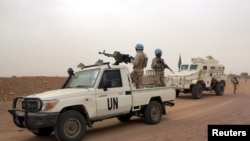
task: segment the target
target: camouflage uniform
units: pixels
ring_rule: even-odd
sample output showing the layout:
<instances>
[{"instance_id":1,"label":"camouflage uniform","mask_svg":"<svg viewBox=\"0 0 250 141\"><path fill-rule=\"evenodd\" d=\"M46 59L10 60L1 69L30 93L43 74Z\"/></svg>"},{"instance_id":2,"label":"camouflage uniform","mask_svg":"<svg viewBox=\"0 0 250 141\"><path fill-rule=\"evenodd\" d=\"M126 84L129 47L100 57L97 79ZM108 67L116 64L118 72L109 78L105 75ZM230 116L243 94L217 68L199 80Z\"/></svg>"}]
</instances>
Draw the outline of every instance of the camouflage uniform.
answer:
<instances>
[{"instance_id":1,"label":"camouflage uniform","mask_svg":"<svg viewBox=\"0 0 250 141\"><path fill-rule=\"evenodd\" d=\"M239 83L236 77L232 77L231 80L232 84L233 82L234 90L234 95L236 93L237 87L237 86Z\"/></svg>"},{"instance_id":2,"label":"camouflage uniform","mask_svg":"<svg viewBox=\"0 0 250 141\"><path fill-rule=\"evenodd\" d=\"M145 54L141 51L142 52L137 52L137 53L134 59L133 59L131 63L133 64L133 70L130 75L132 80L132 81L137 89L141 87L143 74L144 73L143 70L144 67L143 64L145 58Z\"/></svg>"},{"instance_id":3,"label":"camouflage uniform","mask_svg":"<svg viewBox=\"0 0 250 141\"><path fill-rule=\"evenodd\" d=\"M164 70L165 69L164 67L164 63L165 65L164 59L158 58L160 57L157 57L153 58L152 62L151 67L155 72L155 76L154 85L156 86L158 85L165 86Z\"/></svg>"}]
</instances>

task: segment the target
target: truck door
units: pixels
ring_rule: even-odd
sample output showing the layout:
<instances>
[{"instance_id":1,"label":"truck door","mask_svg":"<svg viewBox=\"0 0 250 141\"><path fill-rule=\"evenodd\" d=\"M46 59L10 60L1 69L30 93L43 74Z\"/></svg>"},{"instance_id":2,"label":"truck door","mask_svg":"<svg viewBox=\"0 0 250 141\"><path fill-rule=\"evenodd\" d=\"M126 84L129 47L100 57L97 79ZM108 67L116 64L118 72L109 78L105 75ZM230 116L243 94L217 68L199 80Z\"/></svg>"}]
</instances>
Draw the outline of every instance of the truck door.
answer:
<instances>
[{"instance_id":1,"label":"truck door","mask_svg":"<svg viewBox=\"0 0 250 141\"><path fill-rule=\"evenodd\" d=\"M210 87L212 79L212 72L211 72L209 67L211 66L204 65L202 69L203 73L203 79L205 83L206 87Z\"/></svg>"},{"instance_id":2,"label":"truck door","mask_svg":"<svg viewBox=\"0 0 250 141\"><path fill-rule=\"evenodd\" d=\"M126 100L131 99L131 95L128 95L128 92L125 91L123 86L121 74L120 69L115 69L113 70L105 70L102 76L98 87L96 91L97 112L97 116L106 116L113 115L121 113L126 113L130 110L131 106L131 104L128 104Z\"/></svg>"}]
</instances>

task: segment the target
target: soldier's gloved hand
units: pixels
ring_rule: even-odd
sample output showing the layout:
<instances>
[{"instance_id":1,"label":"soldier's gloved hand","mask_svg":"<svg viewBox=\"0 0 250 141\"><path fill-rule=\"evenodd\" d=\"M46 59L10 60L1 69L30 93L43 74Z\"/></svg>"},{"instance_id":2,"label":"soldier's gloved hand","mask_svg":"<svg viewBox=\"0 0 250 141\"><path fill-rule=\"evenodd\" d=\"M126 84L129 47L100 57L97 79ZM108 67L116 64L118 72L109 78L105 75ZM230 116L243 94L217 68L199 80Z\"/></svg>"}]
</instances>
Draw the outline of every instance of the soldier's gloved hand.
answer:
<instances>
[{"instance_id":1,"label":"soldier's gloved hand","mask_svg":"<svg viewBox=\"0 0 250 141\"><path fill-rule=\"evenodd\" d=\"M162 63L162 61L161 60L157 60L157 63Z\"/></svg>"}]
</instances>

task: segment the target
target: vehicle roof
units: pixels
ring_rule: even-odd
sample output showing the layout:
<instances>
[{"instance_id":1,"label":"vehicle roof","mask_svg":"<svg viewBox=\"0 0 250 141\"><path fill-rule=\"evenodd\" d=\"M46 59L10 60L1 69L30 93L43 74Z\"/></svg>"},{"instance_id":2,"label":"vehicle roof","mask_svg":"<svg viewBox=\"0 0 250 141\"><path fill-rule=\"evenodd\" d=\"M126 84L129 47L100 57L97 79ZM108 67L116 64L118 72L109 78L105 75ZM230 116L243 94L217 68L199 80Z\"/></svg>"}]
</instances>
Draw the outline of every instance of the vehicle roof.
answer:
<instances>
[{"instance_id":1,"label":"vehicle roof","mask_svg":"<svg viewBox=\"0 0 250 141\"><path fill-rule=\"evenodd\" d=\"M208 56L205 58L198 57L196 58L192 58L191 61L192 63L197 64L199 63L204 64L219 64L219 61L212 57L213 56Z\"/></svg>"},{"instance_id":2,"label":"vehicle roof","mask_svg":"<svg viewBox=\"0 0 250 141\"><path fill-rule=\"evenodd\" d=\"M95 65L85 66L87 67L80 70L78 71L86 70L97 69L98 68L102 69L106 69L110 67L112 69L128 69L128 67L124 65L116 65L105 64L101 65Z\"/></svg>"}]
</instances>

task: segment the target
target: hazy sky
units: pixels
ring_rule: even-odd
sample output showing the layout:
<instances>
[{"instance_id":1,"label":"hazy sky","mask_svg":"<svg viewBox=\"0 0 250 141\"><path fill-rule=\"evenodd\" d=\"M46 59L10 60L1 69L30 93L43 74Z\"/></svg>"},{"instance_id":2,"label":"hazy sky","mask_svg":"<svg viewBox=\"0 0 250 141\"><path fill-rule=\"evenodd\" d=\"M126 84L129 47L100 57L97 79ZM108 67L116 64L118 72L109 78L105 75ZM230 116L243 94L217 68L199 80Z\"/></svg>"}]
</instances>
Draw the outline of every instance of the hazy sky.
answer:
<instances>
[{"instance_id":1,"label":"hazy sky","mask_svg":"<svg viewBox=\"0 0 250 141\"><path fill-rule=\"evenodd\" d=\"M76 66L81 62L87 65L91 65L99 59L106 61L114 62L113 59L98 54L98 52L104 50L111 53L116 50L126 54L135 55L135 46L138 42L144 44L145 50L149 58L147 69L150 69L151 61L154 56L154 50L158 48L162 49L165 62L175 71L179 70L177 66L179 55L181 53L182 63L190 63L192 57L204 57L211 55L225 65L227 75L230 73L239 74L242 72L246 72L250 73L250 46L250 0L0 0L0 77L17 76L67 76L67 70L70 66L75 70L77 70ZM166 75L172 73L166 69ZM128 64L130 70L132 65Z\"/></svg>"}]
</instances>

